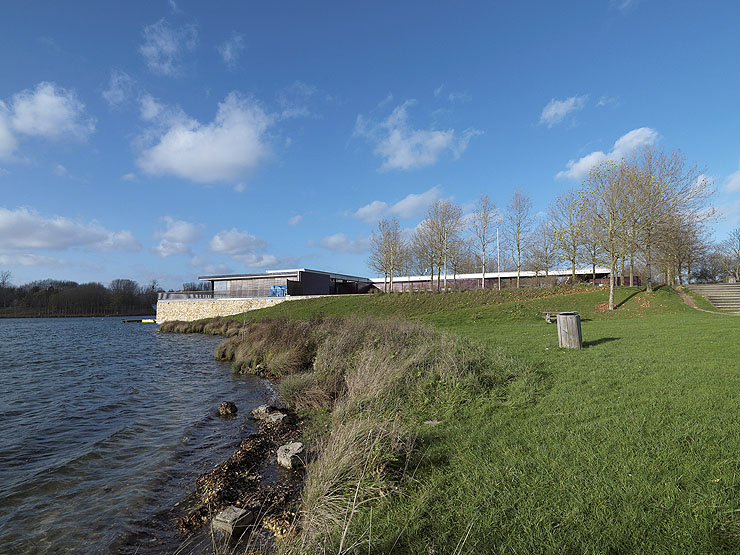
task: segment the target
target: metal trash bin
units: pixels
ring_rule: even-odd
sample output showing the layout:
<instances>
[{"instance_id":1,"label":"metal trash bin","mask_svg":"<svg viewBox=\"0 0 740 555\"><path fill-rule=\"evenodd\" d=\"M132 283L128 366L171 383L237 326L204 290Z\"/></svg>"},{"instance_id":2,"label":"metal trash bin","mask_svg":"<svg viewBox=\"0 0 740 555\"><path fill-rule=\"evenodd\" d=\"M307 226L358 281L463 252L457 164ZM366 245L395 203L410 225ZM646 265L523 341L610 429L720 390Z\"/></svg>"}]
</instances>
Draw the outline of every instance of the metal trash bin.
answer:
<instances>
[{"instance_id":1,"label":"metal trash bin","mask_svg":"<svg viewBox=\"0 0 740 555\"><path fill-rule=\"evenodd\" d=\"M560 312L557 316L557 323L559 346L563 348L582 349L582 339L580 317L579 312Z\"/></svg>"}]
</instances>

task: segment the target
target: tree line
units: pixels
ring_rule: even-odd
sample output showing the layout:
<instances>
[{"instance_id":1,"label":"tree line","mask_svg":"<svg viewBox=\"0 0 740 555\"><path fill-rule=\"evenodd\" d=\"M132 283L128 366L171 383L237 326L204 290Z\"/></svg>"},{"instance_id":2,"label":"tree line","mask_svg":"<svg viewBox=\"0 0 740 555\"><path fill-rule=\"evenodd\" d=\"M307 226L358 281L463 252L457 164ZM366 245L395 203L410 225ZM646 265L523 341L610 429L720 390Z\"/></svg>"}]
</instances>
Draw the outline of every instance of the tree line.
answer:
<instances>
[{"instance_id":1,"label":"tree line","mask_svg":"<svg viewBox=\"0 0 740 555\"><path fill-rule=\"evenodd\" d=\"M157 301L157 293L162 290L155 281L147 285L140 285L135 281L127 279L115 279L108 286L95 282L80 284L76 282L49 279L35 281L15 287L10 281L11 273L6 270L0 272L0 316L93 316L116 315L145 315L152 314Z\"/></svg>"},{"instance_id":2,"label":"tree line","mask_svg":"<svg viewBox=\"0 0 740 555\"><path fill-rule=\"evenodd\" d=\"M614 307L614 288L620 275L622 284L634 284L638 275L651 292L656 280L669 284L700 280L713 281L724 275L734 275L740 282L740 228L726 241L713 245L706 224L717 217L710 203L714 190L712 181L706 177L706 170L688 162L679 150L670 152L657 147L644 147L627 159L605 161L593 167L582 184L557 196L544 214L534 215L532 200L526 192L515 189L504 209L498 209L486 192L481 195L472 211L465 214L463 208L448 200L438 200L430 206L420 224L411 232L403 232L395 218L380 221L371 238L370 268L385 277L386 289L392 290L394 277L412 274L430 276L438 291L447 290L446 275L461 273L482 273L479 287L484 288L486 271L516 271L516 287L520 286L521 271L528 270L547 277L552 269L566 265L571 271L570 280L576 281L578 267L590 267L595 281L597 266L608 266L610 270L609 309Z\"/></svg>"}]
</instances>

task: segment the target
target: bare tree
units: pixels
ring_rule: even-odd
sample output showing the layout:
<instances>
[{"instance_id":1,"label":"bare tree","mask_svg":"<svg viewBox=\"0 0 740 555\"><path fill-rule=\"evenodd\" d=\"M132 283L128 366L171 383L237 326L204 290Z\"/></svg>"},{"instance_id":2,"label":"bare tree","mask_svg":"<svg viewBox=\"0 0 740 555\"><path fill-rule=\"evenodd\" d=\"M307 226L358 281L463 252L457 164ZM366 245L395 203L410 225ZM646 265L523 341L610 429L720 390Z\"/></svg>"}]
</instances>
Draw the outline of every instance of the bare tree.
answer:
<instances>
[{"instance_id":1,"label":"bare tree","mask_svg":"<svg viewBox=\"0 0 740 555\"><path fill-rule=\"evenodd\" d=\"M429 207L426 218L433 233L433 247L435 254L438 276L437 286L439 291L441 273L444 269L444 289L447 290L447 277L451 243L457 239L463 228L463 213L461 207L446 200L442 201L437 200Z\"/></svg>"},{"instance_id":2,"label":"bare tree","mask_svg":"<svg viewBox=\"0 0 740 555\"><path fill-rule=\"evenodd\" d=\"M435 268L437 259L435 247L435 233L429 220L425 219L417 225L411 240L411 251L417 270L420 275L428 272L430 276L430 290L433 290Z\"/></svg>"},{"instance_id":3,"label":"bare tree","mask_svg":"<svg viewBox=\"0 0 740 555\"><path fill-rule=\"evenodd\" d=\"M530 237L533 223L532 210L532 203L528 195L515 189L507 205L507 210L504 225L504 238L517 272L517 289L520 285L520 277L522 264L529 245Z\"/></svg>"},{"instance_id":4,"label":"bare tree","mask_svg":"<svg viewBox=\"0 0 740 555\"><path fill-rule=\"evenodd\" d=\"M625 218L626 190L633 168L624 162L612 161L606 161L594 167L590 172L585 193L590 218L594 227L601 231L601 247L608 257L610 272L609 310L614 310L614 290L616 282L617 261L621 253L621 247L620 238L625 226Z\"/></svg>"},{"instance_id":5,"label":"bare tree","mask_svg":"<svg viewBox=\"0 0 740 555\"><path fill-rule=\"evenodd\" d=\"M495 206L489 199L487 194L484 192L478 200L475 211L472 214L470 224L472 235L474 251L482 269L481 288L485 288L486 268L488 248L495 240L495 236L491 231L498 217Z\"/></svg>"},{"instance_id":6,"label":"bare tree","mask_svg":"<svg viewBox=\"0 0 740 555\"><path fill-rule=\"evenodd\" d=\"M1 297L0 302L0 308L4 308L6 303L6 295L7 297L6 289L11 285L10 280L12 276L11 272L8 270L0 271L0 293Z\"/></svg>"},{"instance_id":7,"label":"bare tree","mask_svg":"<svg viewBox=\"0 0 740 555\"><path fill-rule=\"evenodd\" d=\"M586 228L583 206L584 202L584 197L572 189L556 198L549 211L553 229L553 241L562 254L563 259L571 263L571 280L574 284L576 280L576 267L578 263L584 256L584 248Z\"/></svg>"},{"instance_id":8,"label":"bare tree","mask_svg":"<svg viewBox=\"0 0 740 555\"><path fill-rule=\"evenodd\" d=\"M721 242L719 246L720 260L723 270L737 281L740 281L740 227L730 232L729 237L725 240Z\"/></svg>"},{"instance_id":9,"label":"bare tree","mask_svg":"<svg viewBox=\"0 0 740 555\"><path fill-rule=\"evenodd\" d=\"M705 175L705 170L700 170L696 164L689 166L679 150L668 153L663 149L649 146L639 150L632 162L636 169L633 175L638 191L639 205L639 219L642 236L643 255L645 260L647 283L647 290L652 292L652 267L656 242L661 236L666 237L660 227L670 224L669 220L678 213L697 222L704 222L714 217L714 212L707 204L714 191L712 182Z\"/></svg>"},{"instance_id":10,"label":"bare tree","mask_svg":"<svg viewBox=\"0 0 740 555\"><path fill-rule=\"evenodd\" d=\"M561 255L554 240L555 235L554 230L553 223L549 221L543 221L536 229L532 236L530 252L528 258L533 269L538 276L541 271L544 271L545 277L549 277L549 273L552 267L559 262Z\"/></svg>"},{"instance_id":11,"label":"bare tree","mask_svg":"<svg viewBox=\"0 0 740 555\"><path fill-rule=\"evenodd\" d=\"M404 255L405 247L400 231L400 227L396 218L381 220L378 224L378 231L373 233L370 240L371 246L371 253L368 262L369 266L384 275L384 291L393 290L393 277L399 269L403 255Z\"/></svg>"}]
</instances>

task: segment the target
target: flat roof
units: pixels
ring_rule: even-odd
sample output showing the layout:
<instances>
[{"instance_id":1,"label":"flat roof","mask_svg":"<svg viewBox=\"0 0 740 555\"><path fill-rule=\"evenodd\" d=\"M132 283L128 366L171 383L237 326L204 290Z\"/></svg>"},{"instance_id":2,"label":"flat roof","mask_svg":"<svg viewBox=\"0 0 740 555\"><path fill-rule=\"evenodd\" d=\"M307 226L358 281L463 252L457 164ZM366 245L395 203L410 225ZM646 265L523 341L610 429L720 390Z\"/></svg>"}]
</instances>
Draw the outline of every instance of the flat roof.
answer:
<instances>
[{"instance_id":1,"label":"flat roof","mask_svg":"<svg viewBox=\"0 0 740 555\"><path fill-rule=\"evenodd\" d=\"M299 272L306 272L318 274L327 275L332 279L353 281L367 283L373 283L370 279L365 277L355 276L303 268L297 269L273 270L268 270L263 273L239 274L228 274L199 276L198 279L204 281L221 281L241 279L255 279L269 277L298 277Z\"/></svg>"}]
</instances>

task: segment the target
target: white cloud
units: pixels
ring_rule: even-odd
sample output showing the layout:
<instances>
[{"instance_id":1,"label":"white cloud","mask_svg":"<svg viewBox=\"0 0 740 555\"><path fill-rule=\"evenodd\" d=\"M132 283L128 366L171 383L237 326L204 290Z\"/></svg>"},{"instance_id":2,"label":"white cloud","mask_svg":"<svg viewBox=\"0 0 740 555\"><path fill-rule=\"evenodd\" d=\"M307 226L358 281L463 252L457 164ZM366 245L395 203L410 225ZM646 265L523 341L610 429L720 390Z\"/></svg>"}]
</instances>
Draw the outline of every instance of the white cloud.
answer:
<instances>
[{"instance_id":1,"label":"white cloud","mask_svg":"<svg viewBox=\"0 0 740 555\"><path fill-rule=\"evenodd\" d=\"M410 193L401 200L389 206L387 202L376 200L358 209L358 210L351 215L368 223L374 223L389 215L404 218L411 218L424 212L429 205L439 198L441 191L440 186L435 186L424 192L419 194Z\"/></svg>"},{"instance_id":2,"label":"white cloud","mask_svg":"<svg viewBox=\"0 0 740 555\"><path fill-rule=\"evenodd\" d=\"M725 184L725 188L727 192L733 193L740 192L740 168L739 170L729 175L726 179Z\"/></svg>"},{"instance_id":3,"label":"white cloud","mask_svg":"<svg viewBox=\"0 0 740 555\"><path fill-rule=\"evenodd\" d=\"M607 160L616 160L627 157L641 147L654 144L658 138L658 134L654 129L643 127L631 131L619 138L615 143L611 151L607 153L600 151L595 151L582 157L577 160L570 160L566 165L567 169L557 173L555 177L558 179L566 179L579 180L586 177L591 168Z\"/></svg>"},{"instance_id":4,"label":"white cloud","mask_svg":"<svg viewBox=\"0 0 740 555\"><path fill-rule=\"evenodd\" d=\"M224 254L232 256L250 255L262 250L267 247L267 242L247 232L238 231L237 229L233 228L228 231L224 230L216 234L210 242L210 247L213 252Z\"/></svg>"},{"instance_id":5,"label":"white cloud","mask_svg":"<svg viewBox=\"0 0 740 555\"><path fill-rule=\"evenodd\" d=\"M602 95L596 105L598 107L615 107L619 106L620 102L619 97L611 97L606 95Z\"/></svg>"},{"instance_id":6,"label":"white cloud","mask_svg":"<svg viewBox=\"0 0 740 555\"><path fill-rule=\"evenodd\" d=\"M45 217L30 208L20 208L12 210L0 206L0 252L7 252L35 250L65 250L71 248L82 248L99 251L137 251L141 249L141 245L129 231L112 232L95 223L84 223L76 222L60 216Z\"/></svg>"},{"instance_id":7,"label":"white cloud","mask_svg":"<svg viewBox=\"0 0 740 555\"><path fill-rule=\"evenodd\" d=\"M354 254L363 253L368 251L370 247L370 242L368 237L360 238L352 240L343 233L338 233L325 237L319 241L319 246L330 251Z\"/></svg>"},{"instance_id":8,"label":"white cloud","mask_svg":"<svg viewBox=\"0 0 740 555\"><path fill-rule=\"evenodd\" d=\"M564 100L559 100L553 99L543 108L540 119L540 123L551 127L561 122L568 115L584 108L589 95L571 96Z\"/></svg>"},{"instance_id":9,"label":"white cloud","mask_svg":"<svg viewBox=\"0 0 740 555\"><path fill-rule=\"evenodd\" d=\"M163 18L159 21L144 28L142 32L144 38L144 42L139 49L146 62L148 67L152 72L163 75L172 76L181 75L183 68L183 58L186 53L194 50L198 41L198 33L195 25L189 25L179 28L171 28Z\"/></svg>"},{"instance_id":10,"label":"white cloud","mask_svg":"<svg viewBox=\"0 0 740 555\"><path fill-rule=\"evenodd\" d=\"M67 90L49 82L41 82L32 90L28 89L14 95L12 103L12 114L10 118L11 125L16 132L31 136L37 136L53 139L67 138L84 139L95 130L95 123L93 119L84 117L84 105L78 100L74 91Z\"/></svg>"},{"instance_id":11,"label":"white cloud","mask_svg":"<svg viewBox=\"0 0 740 555\"><path fill-rule=\"evenodd\" d=\"M102 96L110 106L114 108L119 106L128 100L132 94L135 82L134 79L125 72L120 70L113 70L111 73L108 88L102 92Z\"/></svg>"},{"instance_id":12,"label":"white cloud","mask_svg":"<svg viewBox=\"0 0 740 555\"><path fill-rule=\"evenodd\" d=\"M274 268L295 266L298 260L294 257L281 257L269 254L246 254L248 255L234 256L233 258L249 267L256 268Z\"/></svg>"},{"instance_id":13,"label":"white cloud","mask_svg":"<svg viewBox=\"0 0 740 555\"><path fill-rule=\"evenodd\" d=\"M638 4L640 0L611 0L610 2L611 6L625 13L629 11Z\"/></svg>"},{"instance_id":14,"label":"white cloud","mask_svg":"<svg viewBox=\"0 0 740 555\"><path fill-rule=\"evenodd\" d=\"M287 223L291 226L295 226L300 223L303 217L302 215L294 215L289 219Z\"/></svg>"},{"instance_id":15,"label":"white cloud","mask_svg":"<svg viewBox=\"0 0 740 555\"><path fill-rule=\"evenodd\" d=\"M184 116L173 118L162 131L152 130L156 144L142 151L136 163L144 172L154 175L170 175L203 183L236 179L255 168L269 156L270 150L265 134L274 120L254 101L232 91L220 105L213 123L204 124Z\"/></svg>"},{"instance_id":16,"label":"white cloud","mask_svg":"<svg viewBox=\"0 0 740 555\"><path fill-rule=\"evenodd\" d=\"M308 105L311 99L319 91L316 87L299 80L297 80L289 86L282 89L277 96L277 101L281 108L280 117L283 119L288 119L304 117L316 117L311 110Z\"/></svg>"},{"instance_id":17,"label":"white cloud","mask_svg":"<svg viewBox=\"0 0 740 555\"><path fill-rule=\"evenodd\" d=\"M450 151L457 160L467 147L471 138L483 132L470 128L457 137L454 129L444 130L430 130L415 129L409 124L407 110L415 101L410 100L395 108L385 120L376 123L358 115L353 135L363 137L375 145L374 154L384 160L379 171L386 171L396 169L405 170L419 168L435 164L444 151Z\"/></svg>"},{"instance_id":18,"label":"white cloud","mask_svg":"<svg viewBox=\"0 0 740 555\"><path fill-rule=\"evenodd\" d=\"M231 37L221 44L217 49L227 67L231 69L235 68L241 55L245 48L243 35L234 32Z\"/></svg>"},{"instance_id":19,"label":"white cloud","mask_svg":"<svg viewBox=\"0 0 740 555\"><path fill-rule=\"evenodd\" d=\"M411 193L395 204L391 207L390 212L402 218L410 218L418 215L424 211L430 205L440 197L440 186L435 186L424 192L419 194Z\"/></svg>"},{"instance_id":20,"label":"white cloud","mask_svg":"<svg viewBox=\"0 0 740 555\"><path fill-rule=\"evenodd\" d=\"M378 221L386 215L388 211L388 204L383 201L376 200L358 209L353 215L355 217L369 223L373 223Z\"/></svg>"},{"instance_id":21,"label":"white cloud","mask_svg":"<svg viewBox=\"0 0 740 555\"><path fill-rule=\"evenodd\" d=\"M4 266L57 266L62 265L66 262L60 259L28 253L22 254L0 255L0 263Z\"/></svg>"},{"instance_id":22,"label":"white cloud","mask_svg":"<svg viewBox=\"0 0 740 555\"><path fill-rule=\"evenodd\" d=\"M160 243L150 248L150 252L160 257L167 257L178 254L191 254L191 244L199 240L201 236L202 225L194 224L190 222L179 220L175 220L168 215L161 219L165 222L166 227L166 231L156 233L155 236L161 238Z\"/></svg>"},{"instance_id":23,"label":"white cloud","mask_svg":"<svg viewBox=\"0 0 740 555\"><path fill-rule=\"evenodd\" d=\"M9 113L6 105L0 100L0 160L11 161L14 157L14 153L17 147L18 142L11 128Z\"/></svg>"},{"instance_id":24,"label":"white cloud","mask_svg":"<svg viewBox=\"0 0 740 555\"><path fill-rule=\"evenodd\" d=\"M136 179L136 175L133 173L128 173L121 176L121 178L122 180L127 181L133 181Z\"/></svg>"},{"instance_id":25,"label":"white cloud","mask_svg":"<svg viewBox=\"0 0 740 555\"><path fill-rule=\"evenodd\" d=\"M61 177L62 176L67 175L68 171L66 167L60 164L58 164L53 167L53 171L56 175Z\"/></svg>"},{"instance_id":26,"label":"white cloud","mask_svg":"<svg viewBox=\"0 0 740 555\"><path fill-rule=\"evenodd\" d=\"M238 193L241 193L245 191L247 187L246 188L246 184L242 183L239 183L233 186L233 190Z\"/></svg>"}]
</instances>

